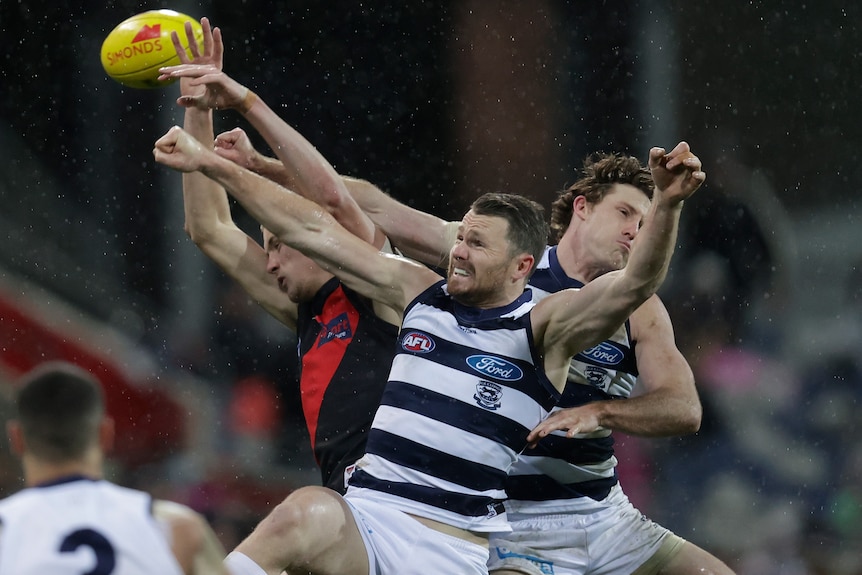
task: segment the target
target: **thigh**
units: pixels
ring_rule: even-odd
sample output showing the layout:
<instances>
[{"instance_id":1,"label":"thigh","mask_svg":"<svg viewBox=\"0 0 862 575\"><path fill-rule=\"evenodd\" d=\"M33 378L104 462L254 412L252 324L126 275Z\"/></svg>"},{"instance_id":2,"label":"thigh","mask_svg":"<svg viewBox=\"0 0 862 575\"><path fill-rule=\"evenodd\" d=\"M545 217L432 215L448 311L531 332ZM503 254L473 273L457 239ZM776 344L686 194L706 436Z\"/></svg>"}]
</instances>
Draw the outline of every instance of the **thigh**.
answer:
<instances>
[{"instance_id":1,"label":"thigh","mask_svg":"<svg viewBox=\"0 0 862 575\"><path fill-rule=\"evenodd\" d=\"M685 542L678 553L665 565L655 573L659 575L688 575L706 573L717 575L734 575L733 571L723 562L703 549L689 542Z\"/></svg>"},{"instance_id":2,"label":"thigh","mask_svg":"<svg viewBox=\"0 0 862 575\"><path fill-rule=\"evenodd\" d=\"M339 494L329 489L320 487L304 487L294 492L275 508L235 550L250 558L268 573L292 572L296 569L313 572L322 575L368 575L369 567L368 558L362 538L350 508Z\"/></svg>"}]
</instances>

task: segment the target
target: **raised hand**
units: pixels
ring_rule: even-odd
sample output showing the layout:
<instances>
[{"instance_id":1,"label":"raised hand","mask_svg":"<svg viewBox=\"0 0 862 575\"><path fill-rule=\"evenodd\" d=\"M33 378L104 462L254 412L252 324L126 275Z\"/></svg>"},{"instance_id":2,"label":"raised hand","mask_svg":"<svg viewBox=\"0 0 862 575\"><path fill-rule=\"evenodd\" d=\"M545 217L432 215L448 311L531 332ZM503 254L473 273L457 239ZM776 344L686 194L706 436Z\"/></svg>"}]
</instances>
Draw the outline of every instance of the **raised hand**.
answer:
<instances>
[{"instance_id":1,"label":"raised hand","mask_svg":"<svg viewBox=\"0 0 862 575\"><path fill-rule=\"evenodd\" d=\"M222 71L224 47L220 27L212 28L209 19L204 16L200 21L203 34L203 52L201 53L198 43L195 38L191 22L186 22L185 31L192 58L189 58L179 39L179 35L173 31L171 35L171 40L182 65L193 65L212 66ZM183 96L193 96L203 94L206 90L205 86L193 87L187 78L180 78L180 91Z\"/></svg>"},{"instance_id":2,"label":"raised hand","mask_svg":"<svg viewBox=\"0 0 862 575\"><path fill-rule=\"evenodd\" d=\"M185 31L191 45L192 59L185 53L176 33L172 33L172 41L180 59L181 65L160 68L159 80L180 79L181 95L176 102L181 106L198 108L204 110L226 108L236 108L244 112L249 109L255 98L254 93L224 74L222 70L224 45L220 29L211 27L208 19L205 17L200 20L203 33L203 53L198 49L190 22L186 24Z\"/></svg>"},{"instance_id":3,"label":"raised hand","mask_svg":"<svg viewBox=\"0 0 862 575\"><path fill-rule=\"evenodd\" d=\"M248 136L244 130L240 128L234 128L234 129L218 135L215 139L215 146L214 150L216 154L252 171L257 171L257 161L260 157L259 153L253 146Z\"/></svg>"},{"instance_id":4,"label":"raised hand","mask_svg":"<svg viewBox=\"0 0 862 575\"><path fill-rule=\"evenodd\" d=\"M669 154L662 148L651 148L649 155L649 165L656 188L661 195L661 200L671 205L677 204L691 196L702 184L706 178L706 174L702 169L701 160L691 152L689 145L685 142L679 142Z\"/></svg>"},{"instance_id":5,"label":"raised hand","mask_svg":"<svg viewBox=\"0 0 862 575\"><path fill-rule=\"evenodd\" d=\"M213 153L204 148L198 140L194 138L178 126L174 126L163 136L156 141L153 151L154 157L157 162L182 172L193 172L199 170L203 166L206 155Z\"/></svg>"}]
</instances>

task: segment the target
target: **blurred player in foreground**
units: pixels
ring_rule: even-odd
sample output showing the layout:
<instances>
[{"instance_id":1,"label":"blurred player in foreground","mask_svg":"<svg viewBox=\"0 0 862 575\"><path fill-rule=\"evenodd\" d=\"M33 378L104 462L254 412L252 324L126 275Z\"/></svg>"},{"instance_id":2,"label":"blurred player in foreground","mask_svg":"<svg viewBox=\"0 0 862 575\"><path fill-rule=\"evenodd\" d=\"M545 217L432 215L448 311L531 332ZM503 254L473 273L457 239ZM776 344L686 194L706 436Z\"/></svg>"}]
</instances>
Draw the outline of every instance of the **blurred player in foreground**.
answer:
<instances>
[{"instance_id":1,"label":"blurred player in foreground","mask_svg":"<svg viewBox=\"0 0 862 575\"><path fill-rule=\"evenodd\" d=\"M147 493L122 487L103 479L103 462L113 440L113 422L106 414L101 386L93 376L76 366L62 362L48 362L25 375L17 389L16 418L6 423L12 450L22 461L25 486L23 490L0 501L0 575L153 575L196 575L225 573L223 565L224 551L204 518L186 506L177 503L152 499Z\"/></svg>"}]
</instances>

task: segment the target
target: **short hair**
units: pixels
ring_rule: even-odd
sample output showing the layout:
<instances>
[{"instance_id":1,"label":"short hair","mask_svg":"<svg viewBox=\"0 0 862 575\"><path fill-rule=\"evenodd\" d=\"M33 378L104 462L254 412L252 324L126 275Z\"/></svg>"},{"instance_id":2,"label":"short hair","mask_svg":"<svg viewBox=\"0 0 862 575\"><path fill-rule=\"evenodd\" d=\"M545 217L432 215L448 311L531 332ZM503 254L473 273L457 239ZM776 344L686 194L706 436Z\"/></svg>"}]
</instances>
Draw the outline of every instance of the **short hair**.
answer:
<instances>
[{"instance_id":1,"label":"short hair","mask_svg":"<svg viewBox=\"0 0 862 575\"><path fill-rule=\"evenodd\" d=\"M88 449L98 441L99 426L105 415L103 391L97 379L88 372L70 363L53 361L42 364L23 376L16 397L17 418L29 451L38 458L57 463L71 461L84 455Z\"/></svg>"},{"instance_id":2,"label":"short hair","mask_svg":"<svg viewBox=\"0 0 862 575\"><path fill-rule=\"evenodd\" d=\"M653 195L654 183L648 167L642 165L636 157L622 154L597 153L589 156L584 160L582 175L574 184L559 193L557 198L551 205L551 219L550 228L556 242L560 240L571 222L573 211L573 201L578 195L583 195L588 203L596 204L602 201L605 196L616 184L628 184L640 189L651 200Z\"/></svg>"},{"instance_id":3,"label":"short hair","mask_svg":"<svg viewBox=\"0 0 862 575\"><path fill-rule=\"evenodd\" d=\"M508 222L508 233L507 237L511 246L511 256L524 251L534 256L532 272L541 259L547 244L549 233L549 228L544 215L544 208L536 202L520 195L503 193L485 193L473 202L470 209L477 215L502 217Z\"/></svg>"}]
</instances>

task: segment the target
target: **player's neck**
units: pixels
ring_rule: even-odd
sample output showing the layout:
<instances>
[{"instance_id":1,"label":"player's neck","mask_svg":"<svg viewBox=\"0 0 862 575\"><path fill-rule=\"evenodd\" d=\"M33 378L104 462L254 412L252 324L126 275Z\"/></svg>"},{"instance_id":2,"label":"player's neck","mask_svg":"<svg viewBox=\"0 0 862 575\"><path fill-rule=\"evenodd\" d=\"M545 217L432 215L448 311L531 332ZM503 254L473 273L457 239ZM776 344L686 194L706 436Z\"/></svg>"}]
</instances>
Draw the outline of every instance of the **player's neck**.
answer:
<instances>
[{"instance_id":1,"label":"player's neck","mask_svg":"<svg viewBox=\"0 0 862 575\"><path fill-rule=\"evenodd\" d=\"M79 460L60 463L48 462L32 457L25 457L22 461L24 473L25 485L29 487L54 482L67 477L80 476L95 479L101 479L103 475L102 462L100 457L89 456Z\"/></svg>"},{"instance_id":2,"label":"player's neck","mask_svg":"<svg viewBox=\"0 0 862 575\"><path fill-rule=\"evenodd\" d=\"M589 261L588 258L581 254L577 251L578 241L568 230L557 246L557 258L559 263L566 275L570 278L578 280L586 284L600 274L600 270L592 268L584 263Z\"/></svg>"}]
</instances>

